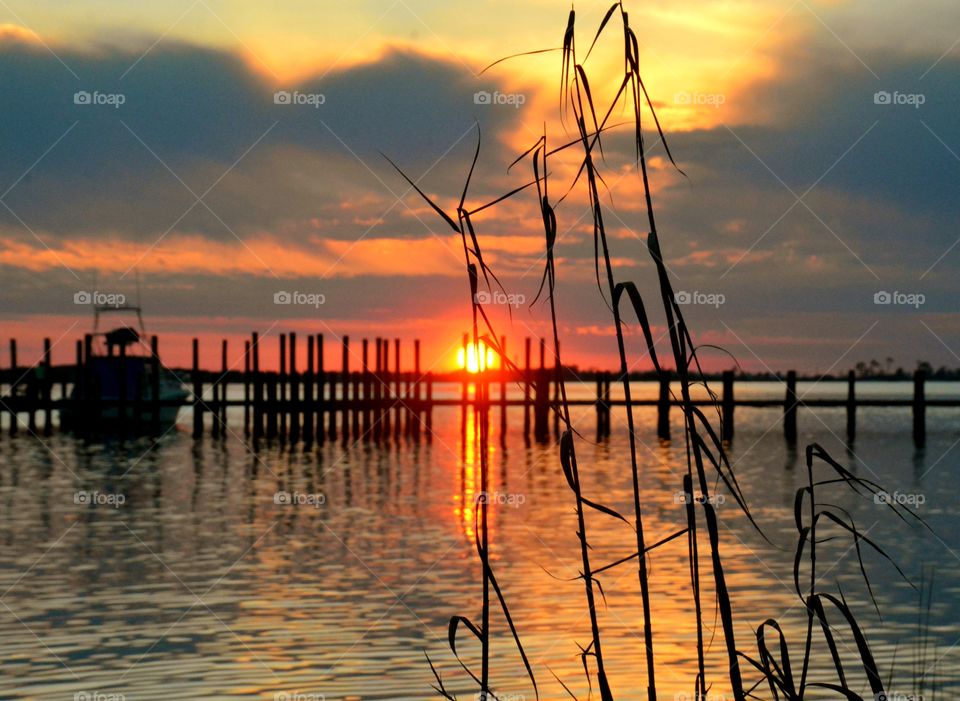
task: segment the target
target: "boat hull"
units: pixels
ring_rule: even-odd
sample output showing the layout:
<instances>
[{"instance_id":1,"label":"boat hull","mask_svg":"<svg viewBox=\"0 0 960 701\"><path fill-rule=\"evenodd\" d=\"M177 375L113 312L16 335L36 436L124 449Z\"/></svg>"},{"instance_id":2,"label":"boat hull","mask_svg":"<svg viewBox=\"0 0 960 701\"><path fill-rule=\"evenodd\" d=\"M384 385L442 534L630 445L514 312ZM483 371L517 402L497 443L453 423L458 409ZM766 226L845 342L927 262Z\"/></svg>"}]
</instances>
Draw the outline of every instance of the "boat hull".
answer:
<instances>
[{"instance_id":1,"label":"boat hull","mask_svg":"<svg viewBox=\"0 0 960 701\"><path fill-rule=\"evenodd\" d=\"M69 399L60 412L60 426L68 430L97 433L146 433L165 432L175 425L182 405L186 403L189 395L176 376L164 367L156 365L148 357L94 357L86 369L86 376L76 383ZM158 386L159 412L153 407L154 386ZM152 377L158 367L160 378Z\"/></svg>"},{"instance_id":2,"label":"boat hull","mask_svg":"<svg viewBox=\"0 0 960 701\"><path fill-rule=\"evenodd\" d=\"M158 420L155 420L154 413L149 407L138 412L133 408L127 408L123 413L123 421L119 420L121 415L117 407L105 407L91 415L81 411L79 407L67 406L60 411L60 427L69 430L88 430L92 432L117 432L122 426L133 431L149 433L158 426L163 432L177 423L180 407L170 406L161 407Z\"/></svg>"}]
</instances>

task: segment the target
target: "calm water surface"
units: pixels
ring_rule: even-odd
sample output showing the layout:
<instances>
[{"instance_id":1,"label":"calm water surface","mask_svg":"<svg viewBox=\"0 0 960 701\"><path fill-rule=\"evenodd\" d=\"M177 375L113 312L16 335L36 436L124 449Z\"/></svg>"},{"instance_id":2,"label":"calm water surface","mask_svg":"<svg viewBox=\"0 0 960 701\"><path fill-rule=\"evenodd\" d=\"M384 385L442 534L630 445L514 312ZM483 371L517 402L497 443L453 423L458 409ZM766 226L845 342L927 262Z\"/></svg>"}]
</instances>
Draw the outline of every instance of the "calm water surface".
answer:
<instances>
[{"instance_id":1,"label":"calm water surface","mask_svg":"<svg viewBox=\"0 0 960 701\"><path fill-rule=\"evenodd\" d=\"M0 439L0 638L4 649L0 699L170 699L431 699L428 653L450 689L469 699L474 693L447 647L447 622L454 613L479 620L480 601L472 506L480 488L474 418L469 415L464 442L459 409L436 411L432 443L389 445L251 446L237 422L231 436L194 442L187 433L188 419L157 442L87 443L68 437ZM755 627L771 616L782 623L799 658L806 621L792 584L794 494L805 478L802 445L816 440L852 471L913 499L935 533L904 524L879 505L836 495L871 539L879 541L918 587L934 573L931 625L918 632L919 595L884 559L864 553L883 619L870 608L849 538L821 545L822 587L839 586L856 605L884 673L891 669L893 692L951 700L960 692L960 554L957 484L960 473L960 411L929 409L927 448L917 451L911 442L909 409L862 409L853 453L843 442L844 410L800 411L800 454L784 444L777 410L737 408L736 436L729 453L753 512L773 545L759 537L729 499L718 505L724 539L722 548L738 620L738 644L753 655ZM561 475L556 447L524 444L521 409L511 410L508 435L501 441L494 411L490 460L496 503L491 512L494 564L536 671L542 699L568 698L554 674L582 699L588 694L576 646L589 643L572 499ZM685 540L680 538L651 555L655 640L661 698L690 693L697 659ZM607 603L601 610L604 650L617 700L646 698L636 566L627 563L600 576ZM680 432L670 444L656 441L654 410L638 409L648 541L681 529L685 514L675 498L685 466ZM615 417L612 438L595 444L592 408L576 410L575 423L586 436L576 443L586 494L630 514L632 495L623 418ZM496 617L495 679L503 697L533 699L501 617ZM635 536L627 526L604 515L590 515L588 531L597 565L629 555ZM705 608L705 624L718 632L708 652L714 698L722 698L725 655L712 603ZM864 384L858 390L880 396L910 396L908 385ZM738 386L738 396L782 396L779 384ZM478 660L476 645L461 631L463 661ZM845 396L845 384L816 386L816 396ZM950 395L951 386L930 383L927 396ZM925 688L914 687L918 669L925 672ZM654 396L657 388L644 384L639 393Z\"/></svg>"}]
</instances>

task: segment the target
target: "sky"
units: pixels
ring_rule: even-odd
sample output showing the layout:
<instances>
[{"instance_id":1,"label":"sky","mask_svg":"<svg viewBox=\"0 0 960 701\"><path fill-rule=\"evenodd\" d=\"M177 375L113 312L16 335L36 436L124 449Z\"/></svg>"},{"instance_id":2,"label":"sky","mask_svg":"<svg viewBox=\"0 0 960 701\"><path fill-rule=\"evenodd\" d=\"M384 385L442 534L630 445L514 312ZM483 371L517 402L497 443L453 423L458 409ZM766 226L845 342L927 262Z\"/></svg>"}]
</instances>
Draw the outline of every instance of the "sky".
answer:
<instances>
[{"instance_id":1,"label":"sky","mask_svg":"<svg viewBox=\"0 0 960 701\"><path fill-rule=\"evenodd\" d=\"M559 118L560 54L550 51L485 67L506 55L560 47L570 5L544 0L332 2L204 0L145 3L0 0L0 190L1 342L16 336L26 359L50 336L56 362L71 360L74 339L91 329L93 293L140 302L167 364L186 364L193 335L211 365L228 337L235 362L252 330L271 338L282 332L323 333L329 340L380 336L423 341L425 366L449 370L470 317L470 299L460 241L389 165L387 155L442 206L455 209L479 136L482 150L467 202L476 207L530 180L529 163L507 167L547 129L552 144L570 139L572 126ZM841 372L869 359L911 371L919 361L960 368L956 275L960 266L960 127L960 5L951 0L695 1L686 3L624 2L640 40L641 70L670 147L686 178L672 168L655 134L648 134L652 187L662 248L696 342L727 351L704 350L706 367L765 371ZM524 192L476 217L481 247L508 294L489 310L515 358L524 338L548 333L548 308L536 296L543 271L543 235L534 194ZM564 360L582 367L616 367L610 310L595 280L592 233L586 200L575 192L558 207L558 302ZM614 130L605 142L605 200L617 278L636 282L651 309L657 309L654 269L645 246L646 218L629 132ZM585 65L599 103L611 99L619 67L619 36L609 28ZM583 56L609 2L577 2L578 48ZM555 189L575 174L573 155L559 154L552 165ZM650 368L630 327L635 369ZM652 314L659 343L664 343L662 318Z\"/></svg>"}]
</instances>

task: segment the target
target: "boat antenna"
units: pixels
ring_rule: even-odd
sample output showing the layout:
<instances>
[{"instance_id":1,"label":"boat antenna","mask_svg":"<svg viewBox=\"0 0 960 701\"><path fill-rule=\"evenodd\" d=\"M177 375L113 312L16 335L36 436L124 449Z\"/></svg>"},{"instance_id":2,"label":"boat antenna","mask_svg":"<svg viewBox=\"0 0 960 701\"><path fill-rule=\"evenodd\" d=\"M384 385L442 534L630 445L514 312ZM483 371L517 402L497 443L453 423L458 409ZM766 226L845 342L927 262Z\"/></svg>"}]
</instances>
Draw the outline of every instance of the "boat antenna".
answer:
<instances>
[{"instance_id":1,"label":"boat antenna","mask_svg":"<svg viewBox=\"0 0 960 701\"><path fill-rule=\"evenodd\" d=\"M100 318L99 310L96 304L93 304L94 316L93 333L97 334L99 330L99 316ZM98 270L94 268L93 275L93 285L91 294L95 294L97 290L98 280Z\"/></svg>"},{"instance_id":2,"label":"boat antenna","mask_svg":"<svg viewBox=\"0 0 960 701\"><path fill-rule=\"evenodd\" d=\"M146 331L143 320L141 302L141 293L139 269L135 268L136 305L135 306L141 336L145 336Z\"/></svg>"}]
</instances>

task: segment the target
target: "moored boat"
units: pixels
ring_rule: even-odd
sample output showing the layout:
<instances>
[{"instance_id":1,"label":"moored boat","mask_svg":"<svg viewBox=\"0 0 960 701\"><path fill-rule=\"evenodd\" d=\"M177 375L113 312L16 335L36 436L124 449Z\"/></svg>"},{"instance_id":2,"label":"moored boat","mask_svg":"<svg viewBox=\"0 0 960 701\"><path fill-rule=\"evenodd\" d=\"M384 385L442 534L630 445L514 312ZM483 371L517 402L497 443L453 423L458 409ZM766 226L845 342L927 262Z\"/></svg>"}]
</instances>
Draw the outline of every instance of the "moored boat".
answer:
<instances>
[{"instance_id":1,"label":"moored boat","mask_svg":"<svg viewBox=\"0 0 960 701\"><path fill-rule=\"evenodd\" d=\"M61 426L69 429L108 433L120 430L135 432L169 429L176 421L180 408L189 395L177 376L163 365L145 342L145 334L140 306L95 306L94 328L88 354L60 415ZM105 332L99 332L100 315L116 313L136 314L137 328L125 324Z\"/></svg>"}]
</instances>

